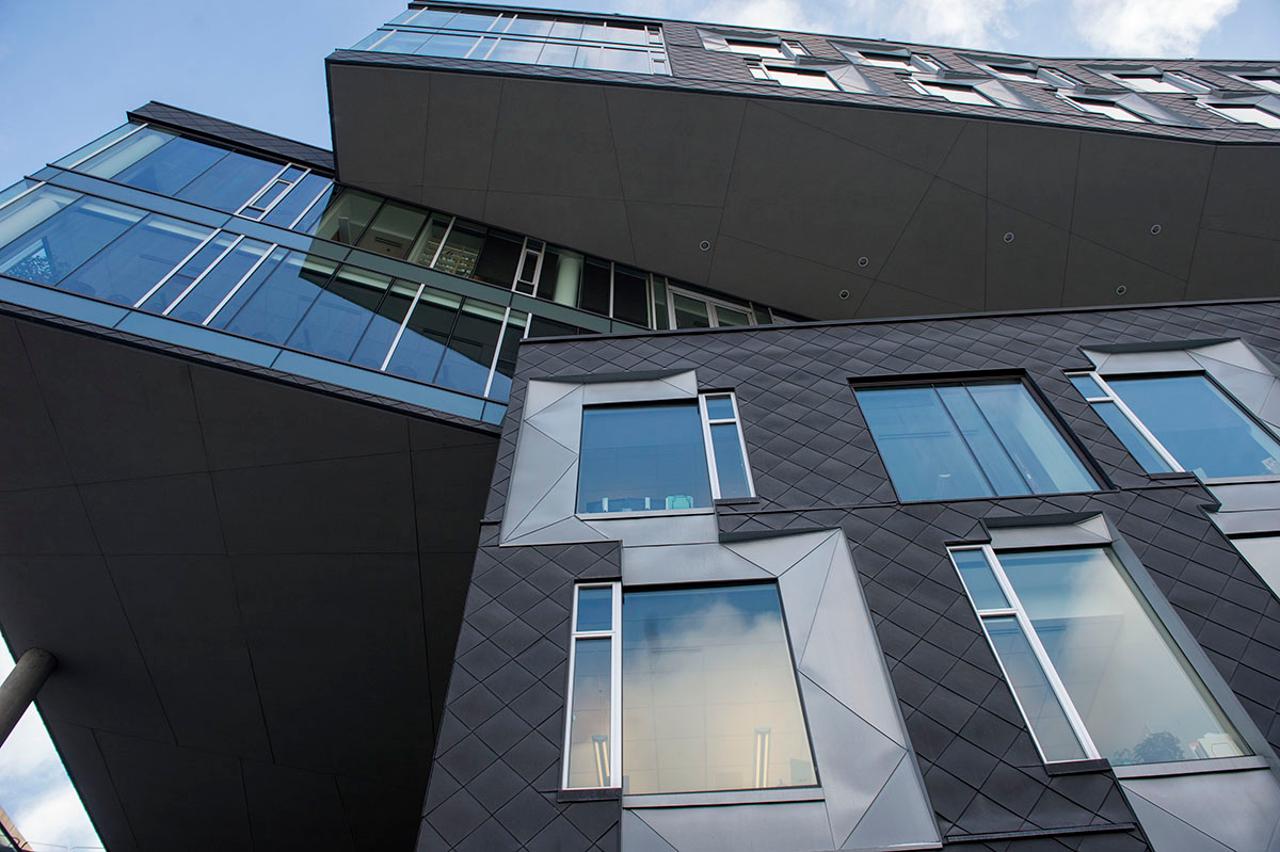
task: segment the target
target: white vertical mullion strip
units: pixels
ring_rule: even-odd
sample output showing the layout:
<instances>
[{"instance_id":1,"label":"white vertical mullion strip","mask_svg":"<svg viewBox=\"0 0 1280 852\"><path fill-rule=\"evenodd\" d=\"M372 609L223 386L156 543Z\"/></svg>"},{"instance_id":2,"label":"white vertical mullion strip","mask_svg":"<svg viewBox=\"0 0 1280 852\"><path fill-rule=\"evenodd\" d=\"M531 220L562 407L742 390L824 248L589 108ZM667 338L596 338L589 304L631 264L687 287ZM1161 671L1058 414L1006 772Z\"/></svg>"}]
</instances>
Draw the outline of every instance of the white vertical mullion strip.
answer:
<instances>
[{"instance_id":1,"label":"white vertical mullion strip","mask_svg":"<svg viewBox=\"0 0 1280 852\"><path fill-rule=\"evenodd\" d=\"M457 220L457 216L452 216L440 241L428 267L434 269L447 242L451 234L453 227Z\"/></svg>"},{"instance_id":2,"label":"white vertical mullion strip","mask_svg":"<svg viewBox=\"0 0 1280 852\"><path fill-rule=\"evenodd\" d=\"M611 787L622 787L622 781L622 667L622 588L620 582L613 582L611 586L612 620L611 653L611 708L610 733Z\"/></svg>"},{"instance_id":3,"label":"white vertical mullion strip","mask_svg":"<svg viewBox=\"0 0 1280 852\"><path fill-rule=\"evenodd\" d=\"M508 325L512 309L509 305L504 312L502 323L498 336L493 357L489 366L489 371L484 390L482 395L487 398L490 392L494 376L502 345L508 330Z\"/></svg>"},{"instance_id":4,"label":"white vertical mullion strip","mask_svg":"<svg viewBox=\"0 0 1280 852\"><path fill-rule=\"evenodd\" d=\"M334 182L330 179L328 184L321 187L313 199L308 203L303 211L289 224L288 228L292 229L313 209L325 192L334 187Z\"/></svg>"},{"instance_id":5,"label":"white vertical mullion strip","mask_svg":"<svg viewBox=\"0 0 1280 852\"><path fill-rule=\"evenodd\" d=\"M272 243L267 245L262 255L236 283L211 311L207 317L202 321L200 325L208 325L243 286L257 271L275 251L280 245Z\"/></svg>"},{"instance_id":6,"label":"white vertical mullion strip","mask_svg":"<svg viewBox=\"0 0 1280 852\"><path fill-rule=\"evenodd\" d=\"M167 316L206 276L246 238L242 235L237 235L233 240L205 269L201 271L183 291L175 297L167 307L161 312L163 316Z\"/></svg>"},{"instance_id":7,"label":"white vertical mullion strip","mask_svg":"<svg viewBox=\"0 0 1280 852\"><path fill-rule=\"evenodd\" d=\"M608 316L612 319L614 315L614 271L616 264L611 261L609 265L610 276L609 285L609 305Z\"/></svg>"},{"instance_id":8,"label":"white vertical mullion strip","mask_svg":"<svg viewBox=\"0 0 1280 852\"><path fill-rule=\"evenodd\" d=\"M736 393L731 392L728 394L734 413L734 422L736 426L740 452L748 483L750 497L755 497L754 482L742 427L742 419L737 404Z\"/></svg>"},{"instance_id":9,"label":"white vertical mullion strip","mask_svg":"<svg viewBox=\"0 0 1280 852\"><path fill-rule=\"evenodd\" d=\"M704 442L704 447L710 480L713 500L721 499L721 495L718 471L711 441L709 418L707 407L706 395L699 393L698 402Z\"/></svg>"},{"instance_id":10,"label":"white vertical mullion strip","mask_svg":"<svg viewBox=\"0 0 1280 852\"><path fill-rule=\"evenodd\" d=\"M302 174L296 179L288 184L290 185L264 208L258 208L262 210L259 222L263 219L291 193L299 184L312 170L308 167L298 164L290 163L285 169L296 167L303 169Z\"/></svg>"},{"instance_id":11,"label":"white vertical mullion strip","mask_svg":"<svg viewBox=\"0 0 1280 852\"><path fill-rule=\"evenodd\" d=\"M46 185L47 181L40 180L36 182L33 186L29 187L4 203L0 205L0 210L11 205L36 190Z\"/></svg>"},{"instance_id":12,"label":"white vertical mullion strip","mask_svg":"<svg viewBox=\"0 0 1280 852\"><path fill-rule=\"evenodd\" d=\"M245 210L251 208L254 202L266 192L287 170L290 166L287 164L283 166L269 179L236 211L236 215L242 215Z\"/></svg>"},{"instance_id":13,"label":"white vertical mullion strip","mask_svg":"<svg viewBox=\"0 0 1280 852\"><path fill-rule=\"evenodd\" d=\"M421 283L418 288L402 320L395 336L379 368L380 371L385 371L403 335L409 320L417 306L425 288L425 283ZM461 303L458 308L461 309Z\"/></svg>"},{"instance_id":14,"label":"white vertical mullion strip","mask_svg":"<svg viewBox=\"0 0 1280 852\"><path fill-rule=\"evenodd\" d=\"M1021 601L1004 571L991 544L982 545L982 550L995 577L1010 604L1016 613L1015 618L1035 655L1082 747L1089 758L1099 758L1100 754L1089 733L1082 718L1069 695L1030 620Z\"/></svg>"},{"instance_id":15,"label":"white vertical mullion strip","mask_svg":"<svg viewBox=\"0 0 1280 852\"><path fill-rule=\"evenodd\" d=\"M522 242L522 246L520 252L520 258L515 271L510 289L515 292L520 292L518 289L522 282L522 276L527 259L529 237L525 236Z\"/></svg>"},{"instance_id":16,"label":"white vertical mullion strip","mask_svg":"<svg viewBox=\"0 0 1280 852\"><path fill-rule=\"evenodd\" d=\"M149 126L149 123L144 122L118 139L109 142L99 147L65 167L58 167L73 170L78 166L102 152L122 142L143 129Z\"/></svg>"},{"instance_id":17,"label":"white vertical mullion strip","mask_svg":"<svg viewBox=\"0 0 1280 852\"><path fill-rule=\"evenodd\" d=\"M570 738L572 718L574 682L578 639L576 631L580 586L574 585L572 591L573 599L571 605L570 632L570 648L567 672L568 681L566 691L564 731L562 740L561 789L569 789Z\"/></svg>"},{"instance_id":18,"label":"white vertical mullion strip","mask_svg":"<svg viewBox=\"0 0 1280 852\"><path fill-rule=\"evenodd\" d=\"M1144 424L1121 398L1117 392L1103 379L1101 375L1095 372L1091 374L1100 387L1107 393L1109 398L1147 441L1157 453L1174 471L1185 472L1185 469L1172 454Z\"/></svg>"},{"instance_id":19,"label":"white vertical mullion strip","mask_svg":"<svg viewBox=\"0 0 1280 852\"><path fill-rule=\"evenodd\" d=\"M394 29L390 29L385 32L385 34L375 42L363 49L369 51L374 51L385 41L398 31Z\"/></svg>"},{"instance_id":20,"label":"white vertical mullion strip","mask_svg":"<svg viewBox=\"0 0 1280 852\"><path fill-rule=\"evenodd\" d=\"M132 307L138 308L165 284L174 275L223 230L216 228L202 240L184 257L173 267L164 276L136 301Z\"/></svg>"}]
</instances>

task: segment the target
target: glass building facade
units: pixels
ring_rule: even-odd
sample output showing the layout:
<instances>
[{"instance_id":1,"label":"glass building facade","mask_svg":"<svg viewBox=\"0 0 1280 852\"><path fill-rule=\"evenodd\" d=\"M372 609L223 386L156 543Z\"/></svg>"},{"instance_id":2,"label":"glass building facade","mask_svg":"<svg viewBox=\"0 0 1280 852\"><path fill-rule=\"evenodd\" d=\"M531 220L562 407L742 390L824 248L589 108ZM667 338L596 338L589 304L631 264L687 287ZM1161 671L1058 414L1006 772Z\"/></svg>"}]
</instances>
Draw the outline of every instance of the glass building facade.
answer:
<instances>
[{"instance_id":1,"label":"glass building facade","mask_svg":"<svg viewBox=\"0 0 1280 852\"><path fill-rule=\"evenodd\" d=\"M12 294L19 282L48 290L24 290L14 301L129 331L496 423L505 411L519 341L527 337L643 329L690 328L752 324L780 319L767 307L715 298L661 276L524 235L337 185L326 170L304 163L284 162L214 144L149 123L129 122L0 193L0 286ZM71 303L47 291L75 297Z\"/></svg>"},{"instance_id":2,"label":"glass building facade","mask_svg":"<svg viewBox=\"0 0 1280 852\"><path fill-rule=\"evenodd\" d=\"M669 73L661 26L633 21L433 5L419 8L411 8L354 45L353 49L449 58L665 75Z\"/></svg>"}]
</instances>

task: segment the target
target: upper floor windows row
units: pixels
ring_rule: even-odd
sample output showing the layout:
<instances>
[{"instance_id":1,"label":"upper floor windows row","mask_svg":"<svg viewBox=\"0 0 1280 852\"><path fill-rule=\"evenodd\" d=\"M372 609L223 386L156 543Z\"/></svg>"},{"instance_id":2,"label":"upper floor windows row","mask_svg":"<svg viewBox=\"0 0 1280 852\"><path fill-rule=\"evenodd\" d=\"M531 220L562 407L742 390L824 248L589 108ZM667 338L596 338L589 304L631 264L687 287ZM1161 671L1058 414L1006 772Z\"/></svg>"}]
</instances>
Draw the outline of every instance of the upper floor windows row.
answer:
<instances>
[{"instance_id":1,"label":"upper floor windows row","mask_svg":"<svg viewBox=\"0 0 1280 852\"><path fill-rule=\"evenodd\" d=\"M332 180L303 166L276 163L235 152L147 125L128 124L56 163L64 168L223 211L499 287L646 328L689 328L773 322L771 310L697 295L691 288L671 286L666 278L476 222L335 185Z\"/></svg>"},{"instance_id":2,"label":"upper floor windows row","mask_svg":"<svg viewBox=\"0 0 1280 852\"><path fill-rule=\"evenodd\" d=\"M573 17L535 13L489 12L484 10L434 5L410 9L356 44L353 49L465 59L668 75L669 71L661 27L634 21Z\"/></svg>"},{"instance_id":3,"label":"upper floor windows row","mask_svg":"<svg viewBox=\"0 0 1280 852\"><path fill-rule=\"evenodd\" d=\"M443 291L235 233L185 221L44 184L34 188L0 210L0 275L63 290L205 327L481 397L505 401L515 363L516 346L533 326L525 312Z\"/></svg>"}]
</instances>

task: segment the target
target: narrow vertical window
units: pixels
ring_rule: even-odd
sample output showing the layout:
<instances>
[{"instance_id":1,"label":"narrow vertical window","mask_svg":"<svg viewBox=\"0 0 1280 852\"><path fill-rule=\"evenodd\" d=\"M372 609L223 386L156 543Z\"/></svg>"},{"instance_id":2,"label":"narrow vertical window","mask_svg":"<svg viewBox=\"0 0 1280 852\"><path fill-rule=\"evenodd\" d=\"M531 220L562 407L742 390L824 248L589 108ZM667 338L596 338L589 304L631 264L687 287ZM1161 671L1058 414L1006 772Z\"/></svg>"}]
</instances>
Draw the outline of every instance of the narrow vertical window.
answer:
<instances>
[{"instance_id":1,"label":"narrow vertical window","mask_svg":"<svg viewBox=\"0 0 1280 852\"><path fill-rule=\"evenodd\" d=\"M715 499L748 498L754 496L753 485L746 457L743 437L734 393L706 394L701 397L705 439L708 451L708 460Z\"/></svg>"},{"instance_id":2,"label":"narrow vertical window","mask_svg":"<svg viewBox=\"0 0 1280 852\"><path fill-rule=\"evenodd\" d=\"M617 635L621 617L621 596L618 583L582 584L575 588L572 617L572 640L569 662L569 692L566 709L565 744L561 786L566 789L610 788L620 786L619 750L621 725L620 672L621 646Z\"/></svg>"}]
</instances>

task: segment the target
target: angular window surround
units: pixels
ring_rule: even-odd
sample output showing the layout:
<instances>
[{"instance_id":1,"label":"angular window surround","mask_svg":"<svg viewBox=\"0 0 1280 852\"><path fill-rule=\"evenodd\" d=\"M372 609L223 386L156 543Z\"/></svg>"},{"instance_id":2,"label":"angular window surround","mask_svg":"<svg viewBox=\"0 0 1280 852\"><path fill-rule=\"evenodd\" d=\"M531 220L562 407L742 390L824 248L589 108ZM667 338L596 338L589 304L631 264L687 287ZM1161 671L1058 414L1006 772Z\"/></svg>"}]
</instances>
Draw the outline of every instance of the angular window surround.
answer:
<instances>
[{"instance_id":1,"label":"angular window surround","mask_svg":"<svg viewBox=\"0 0 1280 852\"><path fill-rule=\"evenodd\" d=\"M907 83L925 96L946 98L949 102L986 106L998 106L997 102L982 92L975 83L956 82L936 80L918 80L910 77Z\"/></svg>"},{"instance_id":2,"label":"angular window surround","mask_svg":"<svg viewBox=\"0 0 1280 852\"><path fill-rule=\"evenodd\" d=\"M1002 80L1031 83L1037 83L1056 88L1068 88L1080 85L1078 81L1055 69L1048 68L1031 61L1017 61L978 57L965 57L981 69Z\"/></svg>"},{"instance_id":3,"label":"angular window surround","mask_svg":"<svg viewBox=\"0 0 1280 852\"><path fill-rule=\"evenodd\" d=\"M695 413L692 401L585 407L582 414L581 449L582 459L578 474L577 516L582 517L609 517L682 513L706 513L716 499L751 499L755 494L733 393L699 394ZM627 460L626 447L612 445L610 431L628 430L655 441L646 451ZM707 466L701 470L689 467L695 463L687 457L697 443ZM621 474L625 483L605 482L612 477L598 473L599 466ZM635 492L622 495L605 495L603 491L620 488ZM695 428L700 422L701 434L683 434L683 430ZM664 442L662 428L677 430ZM677 494L662 493L675 489ZM649 481L657 473L658 481Z\"/></svg>"},{"instance_id":4,"label":"angular window surround","mask_svg":"<svg viewBox=\"0 0 1280 852\"><path fill-rule=\"evenodd\" d=\"M963 382L924 382L855 386L855 396L900 501L955 499L1097 490L1097 480L1025 383L1016 378Z\"/></svg>"},{"instance_id":5,"label":"angular window surround","mask_svg":"<svg viewBox=\"0 0 1280 852\"><path fill-rule=\"evenodd\" d=\"M991 545L951 547L949 553L1043 759L1049 763L1106 757L1115 765L1145 765L1247 757L1252 754L1108 544L1029 550L998 550ZM1166 714L1159 723L1182 726L1180 732L1191 739L1181 741L1169 731L1149 732L1141 741L1130 743L1134 731L1148 729L1150 720L1124 719L1133 708ZM1120 696L1109 701L1098 687L1130 691L1144 671L1159 675L1144 687L1165 690L1164 700L1150 703L1146 696ZM1097 594L1101 606L1119 611L1099 614L1082 592ZM1033 534L1034 528L1017 530L1021 539ZM1109 641L1104 653L1089 644ZM1109 753L1103 755L1095 741L1103 742ZM1042 571L1044 559L1053 570ZM1084 718L1092 720L1092 735ZM1214 771L1211 762L1201 770ZM1208 723L1219 729L1203 730Z\"/></svg>"},{"instance_id":6,"label":"angular window surround","mask_svg":"<svg viewBox=\"0 0 1280 852\"><path fill-rule=\"evenodd\" d=\"M895 48L888 46L845 44L833 43L834 47L852 63L908 71L936 72L942 68L941 64L927 55L915 53L905 48Z\"/></svg>"},{"instance_id":7,"label":"angular window surround","mask_svg":"<svg viewBox=\"0 0 1280 852\"><path fill-rule=\"evenodd\" d=\"M840 91L838 87L825 70L787 66L782 66L775 63L768 63L758 59L749 59L748 64L751 75L759 80L774 82L786 87L833 91Z\"/></svg>"},{"instance_id":8,"label":"angular window surround","mask_svg":"<svg viewBox=\"0 0 1280 852\"><path fill-rule=\"evenodd\" d=\"M1201 99L1197 104L1210 111L1239 124L1252 124L1271 129L1280 129L1280 97L1267 96L1236 99Z\"/></svg>"},{"instance_id":9,"label":"angular window surround","mask_svg":"<svg viewBox=\"0 0 1280 852\"><path fill-rule=\"evenodd\" d=\"M1120 121L1138 123L1144 123L1148 121L1146 117L1118 103L1119 98L1104 96L1071 94L1059 91L1057 96L1082 112L1091 113L1111 118Z\"/></svg>"},{"instance_id":10,"label":"angular window surround","mask_svg":"<svg viewBox=\"0 0 1280 852\"><path fill-rule=\"evenodd\" d=\"M1111 81L1137 92L1182 94L1187 93L1204 93L1210 90L1210 86L1181 72L1165 71L1153 66L1142 67L1122 66L1088 66L1090 70Z\"/></svg>"},{"instance_id":11,"label":"angular window surround","mask_svg":"<svg viewBox=\"0 0 1280 852\"><path fill-rule=\"evenodd\" d=\"M812 748L800 703L796 667L783 619L781 596L776 581L726 585L683 584L673 587L624 590L619 583L577 585L574 591L562 785L563 789L621 788L634 795L705 793L817 786ZM659 741L672 736L693 752L690 761L679 759ZM607 665L608 688L600 682Z\"/></svg>"},{"instance_id":12,"label":"angular window surround","mask_svg":"<svg viewBox=\"0 0 1280 852\"><path fill-rule=\"evenodd\" d=\"M1227 481L1271 480L1280 477L1280 441L1206 373L1149 373L1126 377L1112 375L1109 381L1096 373L1071 373L1067 376L1149 474L1175 471L1191 471L1210 481ZM1268 470L1252 473L1224 472L1209 474L1203 469L1189 467L1177 457L1113 387L1112 383L1135 379L1150 381L1175 380L1184 382L1199 379L1208 392L1202 403L1220 402L1220 413L1236 418L1259 448L1271 453L1260 462ZM1209 410L1202 404L1195 409L1203 415Z\"/></svg>"},{"instance_id":13,"label":"angular window surround","mask_svg":"<svg viewBox=\"0 0 1280 852\"><path fill-rule=\"evenodd\" d=\"M1240 82L1251 88L1257 88L1271 93L1280 94L1280 66L1257 68L1234 66L1210 66L1210 69Z\"/></svg>"}]
</instances>

